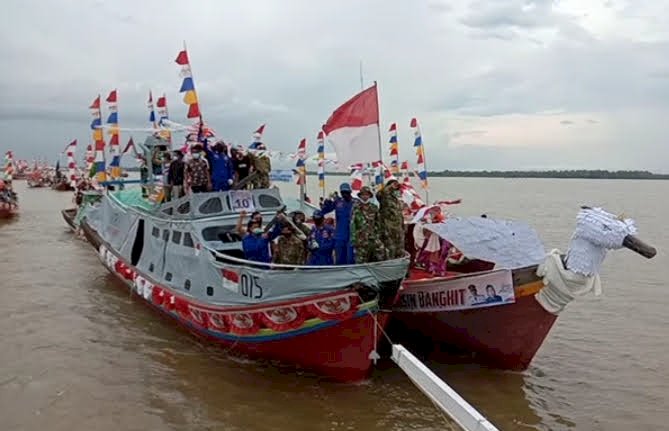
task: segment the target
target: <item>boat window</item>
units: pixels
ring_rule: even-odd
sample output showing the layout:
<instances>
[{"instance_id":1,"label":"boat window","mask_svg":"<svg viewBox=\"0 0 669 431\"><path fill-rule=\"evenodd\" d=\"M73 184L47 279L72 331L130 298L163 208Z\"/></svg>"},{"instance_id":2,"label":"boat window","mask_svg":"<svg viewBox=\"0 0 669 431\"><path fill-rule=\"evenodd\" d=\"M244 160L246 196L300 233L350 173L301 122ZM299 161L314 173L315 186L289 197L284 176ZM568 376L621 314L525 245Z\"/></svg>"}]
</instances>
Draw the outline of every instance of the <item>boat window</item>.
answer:
<instances>
[{"instance_id":1,"label":"boat window","mask_svg":"<svg viewBox=\"0 0 669 431\"><path fill-rule=\"evenodd\" d=\"M171 281L173 277L172 273L171 272L167 272L165 276L166 281Z\"/></svg>"},{"instance_id":2,"label":"boat window","mask_svg":"<svg viewBox=\"0 0 669 431\"><path fill-rule=\"evenodd\" d=\"M264 207L270 207L268 208L278 207L282 205L281 201L275 197L271 195L266 194L262 194L258 196L257 197L257 198L259 206Z\"/></svg>"},{"instance_id":3,"label":"boat window","mask_svg":"<svg viewBox=\"0 0 669 431\"><path fill-rule=\"evenodd\" d=\"M154 264L152 263L150 263L149 268L149 272L153 272L154 270Z\"/></svg>"},{"instance_id":4,"label":"boat window","mask_svg":"<svg viewBox=\"0 0 669 431\"><path fill-rule=\"evenodd\" d=\"M214 292L214 288L211 286L207 286L206 288L206 292L208 296L213 296Z\"/></svg>"},{"instance_id":5,"label":"boat window","mask_svg":"<svg viewBox=\"0 0 669 431\"><path fill-rule=\"evenodd\" d=\"M236 242L241 241L241 237L236 233L234 232L235 226L231 225L225 226L212 226L205 228L202 232L202 236L205 241L221 241L225 243Z\"/></svg>"},{"instance_id":6,"label":"boat window","mask_svg":"<svg viewBox=\"0 0 669 431\"><path fill-rule=\"evenodd\" d=\"M180 214L186 214L190 213L190 201L187 201L178 206L177 211Z\"/></svg>"},{"instance_id":7,"label":"boat window","mask_svg":"<svg viewBox=\"0 0 669 431\"><path fill-rule=\"evenodd\" d=\"M164 231L163 229L163 234L162 239L167 242L169 239L169 230L165 229Z\"/></svg>"},{"instance_id":8,"label":"boat window","mask_svg":"<svg viewBox=\"0 0 669 431\"><path fill-rule=\"evenodd\" d=\"M162 212L168 215L173 215L173 207L169 207L165 209Z\"/></svg>"},{"instance_id":9,"label":"boat window","mask_svg":"<svg viewBox=\"0 0 669 431\"><path fill-rule=\"evenodd\" d=\"M160 229L156 227L153 227L152 230L152 236L159 238L160 236Z\"/></svg>"},{"instance_id":10,"label":"boat window","mask_svg":"<svg viewBox=\"0 0 669 431\"><path fill-rule=\"evenodd\" d=\"M183 244L184 246L189 247L194 247L194 243L191 235L189 232L185 232L187 233L184 233Z\"/></svg>"},{"instance_id":11,"label":"boat window","mask_svg":"<svg viewBox=\"0 0 669 431\"><path fill-rule=\"evenodd\" d=\"M207 200L199 206L199 212L203 214L214 214L222 212L223 208L222 203L219 197L214 197Z\"/></svg>"},{"instance_id":12,"label":"boat window","mask_svg":"<svg viewBox=\"0 0 669 431\"><path fill-rule=\"evenodd\" d=\"M178 231L173 231L172 234L172 242L175 244L180 244L181 240L182 233Z\"/></svg>"},{"instance_id":13,"label":"boat window","mask_svg":"<svg viewBox=\"0 0 669 431\"><path fill-rule=\"evenodd\" d=\"M185 280L184 285L185 290L190 290L191 286L191 284L190 280L186 279L188 280Z\"/></svg>"}]
</instances>

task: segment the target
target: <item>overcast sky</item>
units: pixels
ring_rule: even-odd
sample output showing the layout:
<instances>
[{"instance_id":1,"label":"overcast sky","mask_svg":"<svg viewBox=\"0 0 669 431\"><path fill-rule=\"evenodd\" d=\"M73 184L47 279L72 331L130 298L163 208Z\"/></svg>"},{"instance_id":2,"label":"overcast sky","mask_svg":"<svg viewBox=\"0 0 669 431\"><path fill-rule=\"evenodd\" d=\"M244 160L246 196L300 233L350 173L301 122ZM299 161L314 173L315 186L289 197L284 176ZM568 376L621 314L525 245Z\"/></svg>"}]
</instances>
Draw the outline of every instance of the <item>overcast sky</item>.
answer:
<instances>
[{"instance_id":1,"label":"overcast sky","mask_svg":"<svg viewBox=\"0 0 669 431\"><path fill-rule=\"evenodd\" d=\"M178 94L181 79L174 59L186 39L203 114L224 139L247 144L258 124L267 123L265 141L272 150L293 151L301 137L307 137L313 151L317 131L333 110L360 89L359 62L363 61L365 85L379 81L383 138L390 122L398 122L401 158L415 162L408 122L414 115L422 122L428 169L523 169L572 168L643 169L669 173L669 3L665 0L492 0L482 1L318 0L171 1L3 0L0 24L2 69L0 83L0 150L13 149L18 158L46 157L53 160L71 138L90 143L88 105L99 92L105 96L113 87L119 90L119 116L122 127L147 127L146 101L149 90L167 93L171 119L184 123L186 108ZM123 132L121 138L124 144L130 134Z\"/></svg>"}]
</instances>

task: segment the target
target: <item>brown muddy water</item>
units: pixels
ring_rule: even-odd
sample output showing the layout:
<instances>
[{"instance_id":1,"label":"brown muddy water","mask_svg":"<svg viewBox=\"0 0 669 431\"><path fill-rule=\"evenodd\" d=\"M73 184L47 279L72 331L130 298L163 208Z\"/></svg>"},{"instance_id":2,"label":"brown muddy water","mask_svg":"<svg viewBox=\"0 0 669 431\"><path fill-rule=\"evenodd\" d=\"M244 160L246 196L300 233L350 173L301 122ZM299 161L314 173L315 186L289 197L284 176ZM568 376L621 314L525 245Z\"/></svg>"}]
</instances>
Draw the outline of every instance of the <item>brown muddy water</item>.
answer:
<instances>
[{"instance_id":1,"label":"brown muddy water","mask_svg":"<svg viewBox=\"0 0 669 431\"><path fill-rule=\"evenodd\" d=\"M449 422L392 363L384 362L367 382L356 385L334 384L263 363L229 358L221 349L202 344L128 295L100 264L93 249L68 231L59 211L71 205L71 194L42 189L26 189L24 182L16 182L21 202L21 217L0 224L0 296L0 430L280 430L450 430ZM658 256L650 262L626 250L609 254L602 270L604 295L575 301L561 316L527 372L503 372L461 362L428 365L497 426L505 430L669 430L669 343L665 340L669 323L669 296L667 292L669 233L665 225L669 204L669 181L547 180L531 179L432 179L430 199L463 197L463 204L453 209L455 213L527 220L540 232L547 248L566 248L580 204L596 205L635 218L642 237L658 248ZM281 185L286 193L295 193L294 186ZM343 177L328 180L334 188ZM316 196L313 181L310 194Z\"/></svg>"}]
</instances>

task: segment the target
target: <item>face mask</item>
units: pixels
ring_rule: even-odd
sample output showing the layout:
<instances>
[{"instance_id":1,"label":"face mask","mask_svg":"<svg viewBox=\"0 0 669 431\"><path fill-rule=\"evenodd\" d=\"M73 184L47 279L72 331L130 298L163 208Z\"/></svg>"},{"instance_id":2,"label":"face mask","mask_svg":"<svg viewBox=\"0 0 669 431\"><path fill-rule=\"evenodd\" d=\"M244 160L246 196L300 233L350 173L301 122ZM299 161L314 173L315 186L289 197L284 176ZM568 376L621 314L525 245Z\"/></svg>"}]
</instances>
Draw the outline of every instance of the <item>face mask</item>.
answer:
<instances>
[{"instance_id":1,"label":"face mask","mask_svg":"<svg viewBox=\"0 0 669 431\"><path fill-rule=\"evenodd\" d=\"M398 197L402 196L401 195L401 192L399 190L395 190L392 192L393 196Z\"/></svg>"},{"instance_id":2,"label":"face mask","mask_svg":"<svg viewBox=\"0 0 669 431\"><path fill-rule=\"evenodd\" d=\"M200 157L200 153L193 153L192 155L193 159L199 159Z\"/></svg>"},{"instance_id":3,"label":"face mask","mask_svg":"<svg viewBox=\"0 0 669 431\"><path fill-rule=\"evenodd\" d=\"M361 197L358 199L360 199L362 203L368 203L370 199L371 198L365 198Z\"/></svg>"},{"instance_id":4,"label":"face mask","mask_svg":"<svg viewBox=\"0 0 669 431\"><path fill-rule=\"evenodd\" d=\"M255 235L259 235L263 233L263 229L261 228L256 228L252 230L252 233Z\"/></svg>"}]
</instances>

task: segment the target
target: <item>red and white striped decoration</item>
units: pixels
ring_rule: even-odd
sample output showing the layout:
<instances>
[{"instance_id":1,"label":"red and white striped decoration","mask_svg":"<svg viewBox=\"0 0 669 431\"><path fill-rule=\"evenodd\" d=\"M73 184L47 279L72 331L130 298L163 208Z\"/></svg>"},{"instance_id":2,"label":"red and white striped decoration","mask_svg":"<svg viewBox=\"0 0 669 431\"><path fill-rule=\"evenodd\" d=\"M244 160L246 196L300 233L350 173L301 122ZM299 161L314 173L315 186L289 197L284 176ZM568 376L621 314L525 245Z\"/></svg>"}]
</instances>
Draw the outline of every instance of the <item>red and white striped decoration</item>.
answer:
<instances>
[{"instance_id":1,"label":"red and white striped decoration","mask_svg":"<svg viewBox=\"0 0 669 431\"><path fill-rule=\"evenodd\" d=\"M76 139L70 143L66 148L67 163L68 169L68 179L69 177L71 187L75 188L77 179L76 172L76 162L74 156L77 143Z\"/></svg>"}]
</instances>

